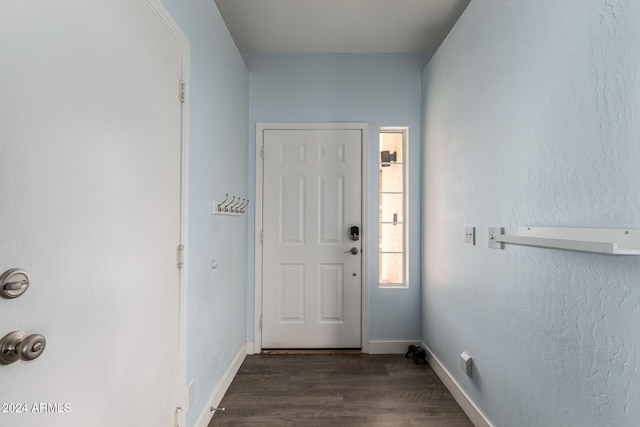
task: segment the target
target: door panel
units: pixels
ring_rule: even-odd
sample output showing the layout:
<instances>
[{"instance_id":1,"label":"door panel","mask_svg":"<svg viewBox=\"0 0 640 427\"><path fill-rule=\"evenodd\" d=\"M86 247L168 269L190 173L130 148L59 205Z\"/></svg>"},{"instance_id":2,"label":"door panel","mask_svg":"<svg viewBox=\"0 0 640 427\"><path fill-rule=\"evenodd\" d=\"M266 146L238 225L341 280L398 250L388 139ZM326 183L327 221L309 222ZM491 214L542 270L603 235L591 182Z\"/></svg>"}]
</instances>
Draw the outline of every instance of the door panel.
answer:
<instances>
[{"instance_id":1,"label":"door panel","mask_svg":"<svg viewBox=\"0 0 640 427\"><path fill-rule=\"evenodd\" d=\"M358 130L264 130L263 227L263 316L262 347L267 348L359 348L361 344L361 244L348 238L350 226L361 226L361 154L362 132ZM353 247L358 248L358 254L345 253Z\"/></svg>"},{"instance_id":2,"label":"door panel","mask_svg":"<svg viewBox=\"0 0 640 427\"><path fill-rule=\"evenodd\" d=\"M343 204L344 198L344 177L340 176L322 176L318 178L320 182L319 201L319 244L340 244L345 230L344 219L344 208Z\"/></svg>"},{"instance_id":3,"label":"door panel","mask_svg":"<svg viewBox=\"0 0 640 427\"><path fill-rule=\"evenodd\" d=\"M297 323L304 322L305 318L304 312L305 290L305 267L303 264L293 265L280 265L280 278L281 282L278 294L281 296L280 313L280 323Z\"/></svg>"},{"instance_id":4,"label":"door panel","mask_svg":"<svg viewBox=\"0 0 640 427\"><path fill-rule=\"evenodd\" d=\"M344 266L339 264L328 264L326 265L319 265L319 288L320 294L319 299L320 311L319 322L323 323L332 322L344 322L343 302L344 290Z\"/></svg>"},{"instance_id":5,"label":"door panel","mask_svg":"<svg viewBox=\"0 0 640 427\"><path fill-rule=\"evenodd\" d=\"M305 213L306 185L304 176L280 177L280 221L279 225L280 233L280 243L283 245L301 245L305 243L305 239L304 234L306 226L305 221Z\"/></svg>"},{"instance_id":6,"label":"door panel","mask_svg":"<svg viewBox=\"0 0 640 427\"><path fill-rule=\"evenodd\" d=\"M4 2L0 16L0 198L0 272L19 266L30 272L31 286L23 296L14 300L0 299L0 337L14 330L43 334L48 343L39 359L0 366L0 402L24 404L22 413L0 413L0 424L14 427L57 426L173 426L176 401L179 272L176 267L176 248L180 238L180 169L181 107L177 96L182 67L182 48L152 8L143 0L63 0L55 2Z\"/></svg>"}]
</instances>

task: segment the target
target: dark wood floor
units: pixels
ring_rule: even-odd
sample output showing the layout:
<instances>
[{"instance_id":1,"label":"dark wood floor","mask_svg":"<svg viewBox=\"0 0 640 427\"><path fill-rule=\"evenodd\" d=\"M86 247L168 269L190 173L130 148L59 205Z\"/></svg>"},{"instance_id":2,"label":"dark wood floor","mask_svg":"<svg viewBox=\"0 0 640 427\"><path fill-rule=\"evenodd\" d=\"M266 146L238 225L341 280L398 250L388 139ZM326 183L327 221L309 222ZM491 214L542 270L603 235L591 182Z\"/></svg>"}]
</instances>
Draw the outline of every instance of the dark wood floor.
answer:
<instances>
[{"instance_id":1,"label":"dark wood floor","mask_svg":"<svg viewBox=\"0 0 640 427\"><path fill-rule=\"evenodd\" d=\"M402 355L326 354L302 355L263 355L248 355L219 406L227 410L215 413L208 427L219 426L381 426L398 427L407 426L474 427L429 365L417 365Z\"/></svg>"}]
</instances>

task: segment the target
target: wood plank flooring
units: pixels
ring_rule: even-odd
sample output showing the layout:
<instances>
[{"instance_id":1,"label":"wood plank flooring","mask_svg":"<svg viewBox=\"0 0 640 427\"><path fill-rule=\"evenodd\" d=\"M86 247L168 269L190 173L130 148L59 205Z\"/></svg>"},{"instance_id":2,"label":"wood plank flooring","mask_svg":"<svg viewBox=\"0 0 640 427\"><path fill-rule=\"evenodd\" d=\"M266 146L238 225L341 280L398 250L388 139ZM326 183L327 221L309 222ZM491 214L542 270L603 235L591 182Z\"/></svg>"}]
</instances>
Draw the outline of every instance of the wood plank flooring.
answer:
<instances>
[{"instance_id":1,"label":"wood plank flooring","mask_svg":"<svg viewBox=\"0 0 640 427\"><path fill-rule=\"evenodd\" d=\"M433 371L428 365L417 365L402 355L326 354L295 354L248 355L219 406L226 411L216 411L209 426L324 426L337 427L341 426L438 427L473 427L473 425Z\"/></svg>"}]
</instances>

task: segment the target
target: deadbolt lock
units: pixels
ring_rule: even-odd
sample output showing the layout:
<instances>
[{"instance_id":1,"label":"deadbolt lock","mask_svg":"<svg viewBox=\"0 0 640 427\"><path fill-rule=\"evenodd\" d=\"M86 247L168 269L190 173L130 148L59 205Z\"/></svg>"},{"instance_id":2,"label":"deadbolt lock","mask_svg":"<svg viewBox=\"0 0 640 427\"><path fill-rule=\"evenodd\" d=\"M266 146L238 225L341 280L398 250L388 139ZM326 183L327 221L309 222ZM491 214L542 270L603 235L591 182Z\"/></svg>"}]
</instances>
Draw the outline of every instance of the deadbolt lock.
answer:
<instances>
[{"instance_id":1,"label":"deadbolt lock","mask_svg":"<svg viewBox=\"0 0 640 427\"><path fill-rule=\"evenodd\" d=\"M0 296L9 299L17 298L25 293L29 286L30 279L28 273L24 270L16 268L5 271L0 278Z\"/></svg>"}]
</instances>

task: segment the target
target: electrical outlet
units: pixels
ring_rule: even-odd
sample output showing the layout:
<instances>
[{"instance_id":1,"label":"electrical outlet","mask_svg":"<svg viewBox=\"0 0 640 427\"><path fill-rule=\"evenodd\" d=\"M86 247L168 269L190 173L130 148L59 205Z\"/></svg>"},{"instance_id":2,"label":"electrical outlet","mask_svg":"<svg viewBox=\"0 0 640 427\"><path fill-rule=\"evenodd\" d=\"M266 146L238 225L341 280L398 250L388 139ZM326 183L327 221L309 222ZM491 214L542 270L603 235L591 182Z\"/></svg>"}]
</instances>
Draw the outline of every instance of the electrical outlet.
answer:
<instances>
[{"instance_id":1,"label":"electrical outlet","mask_svg":"<svg viewBox=\"0 0 640 427\"><path fill-rule=\"evenodd\" d=\"M465 229L465 235L464 240L465 244L475 245L475 227L473 226L466 226Z\"/></svg>"},{"instance_id":2,"label":"electrical outlet","mask_svg":"<svg viewBox=\"0 0 640 427\"><path fill-rule=\"evenodd\" d=\"M192 380L188 385L187 393L188 403L187 401L188 409L190 409L192 407L194 399L194 380Z\"/></svg>"},{"instance_id":3,"label":"electrical outlet","mask_svg":"<svg viewBox=\"0 0 640 427\"><path fill-rule=\"evenodd\" d=\"M472 368L473 360L471 356L467 352L463 352L460 357L460 365L462 370L470 377L472 376Z\"/></svg>"}]
</instances>

